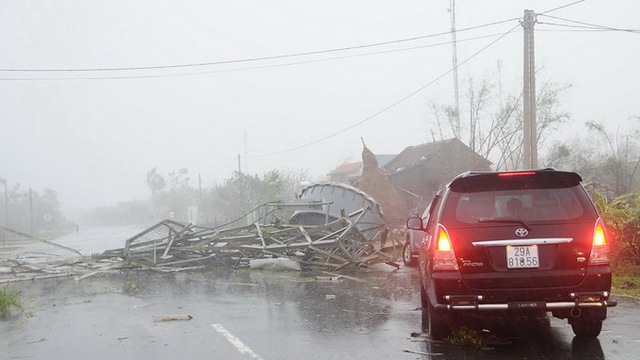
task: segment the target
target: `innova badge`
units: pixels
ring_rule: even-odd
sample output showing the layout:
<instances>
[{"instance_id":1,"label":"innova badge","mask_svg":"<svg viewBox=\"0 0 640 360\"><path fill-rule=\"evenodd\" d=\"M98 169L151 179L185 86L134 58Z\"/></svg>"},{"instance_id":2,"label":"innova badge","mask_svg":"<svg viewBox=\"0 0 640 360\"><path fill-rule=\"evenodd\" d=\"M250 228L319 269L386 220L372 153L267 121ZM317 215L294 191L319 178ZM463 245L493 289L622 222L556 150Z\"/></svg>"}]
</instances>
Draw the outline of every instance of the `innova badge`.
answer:
<instances>
[{"instance_id":1,"label":"innova badge","mask_svg":"<svg viewBox=\"0 0 640 360\"><path fill-rule=\"evenodd\" d=\"M515 230L515 235L519 237L524 237L528 235L528 230L524 228L519 228Z\"/></svg>"}]
</instances>

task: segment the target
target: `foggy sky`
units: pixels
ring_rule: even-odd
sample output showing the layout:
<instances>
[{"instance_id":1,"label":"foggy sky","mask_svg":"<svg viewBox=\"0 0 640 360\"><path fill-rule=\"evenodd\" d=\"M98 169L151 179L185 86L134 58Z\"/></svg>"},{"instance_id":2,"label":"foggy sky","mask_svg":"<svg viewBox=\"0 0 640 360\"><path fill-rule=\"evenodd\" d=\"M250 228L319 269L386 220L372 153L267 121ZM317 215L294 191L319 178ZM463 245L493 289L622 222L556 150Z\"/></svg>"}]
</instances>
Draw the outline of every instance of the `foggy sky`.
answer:
<instances>
[{"instance_id":1,"label":"foggy sky","mask_svg":"<svg viewBox=\"0 0 640 360\"><path fill-rule=\"evenodd\" d=\"M54 2L1 0L0 9L0 177L40 192L47 188L57 191L64 211L150 197L144 175L155 166L161 174L187 167L194 186L200 173L204 187L231 177L241 155L241 170L260 175L271 169L308 169L315 178L321 178L343 162L360 160L361 136L375 154L396 154L408 146L429 142L429 103L453 104L453 80L451 74L444 76L452 67L451 35L428 37L412 41L397 41L449 32L451 26L448 1L254 1L74 1ZM535 37L536 65L542 77L573 88L559 100L573 118L556 136L562 140L584 130L584 121L601 121L612 131L630 126L630 117L640 115L637 81L640 77L640 33L577 29L579 22L621 29L638 29L639 1L589 0L547 13L557 18L539 17ZM456 29L478 28L457 33L459 64L516 26L527 8L540 13L575 1L492 1L456 0ZM522 85L522 28L518 28L459 67L461 97L470 76L479 82L486 78L499 79L502 93L518 93ZM510 20L493 26L480 26ZM573 26L546 25L541 22Z\"/></svg>"}]
</instances>

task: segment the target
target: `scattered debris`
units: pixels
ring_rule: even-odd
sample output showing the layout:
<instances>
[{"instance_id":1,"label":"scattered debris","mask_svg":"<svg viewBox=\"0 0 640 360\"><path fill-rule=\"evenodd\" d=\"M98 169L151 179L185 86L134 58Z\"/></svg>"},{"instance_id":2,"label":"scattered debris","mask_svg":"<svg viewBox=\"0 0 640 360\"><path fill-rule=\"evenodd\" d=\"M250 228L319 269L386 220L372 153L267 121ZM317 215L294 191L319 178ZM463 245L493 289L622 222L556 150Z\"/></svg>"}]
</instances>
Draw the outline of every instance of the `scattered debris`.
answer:
<instances>
[{"instance_id":1,"label":"scattered debris","mask_svg":"<svg viewBox=\"0 0 640 360\"><path fill-rule=\"evenodd\" d=\"M266 259L250 259L249 265L251 269L277 269L288 270L301 271L301 267L299 262L286 258L270 258Z\"/></svg>"},{"instance_id":2,"label":"scattered debris","mask_svg":"<svg viewBox=\"0 0 640 360\"><path fill-rule=\"evenodd\" d=\"M156 322L181 321L184 320L191 320L193 317L190 315L154 315L153 317L153 321Z\"/></svg>"},{"instance_id":3,"label":"scattered debris","mask_svg":"<svg viewBox=\"0 0 640 360\"><path fill-rule=\"evenodd\" d=\"M380 263L388 264L397 268L402 249L402 241L390 232L379 205L367 194L349 185L337 183L320 183L306 187L302 192L300 198L289 202L271 202L257 208L245 217L232 222L247 224L236 227L209 228L166 219L125 240L123 248L109 250L89 256L82 256L80 251L46 240L40 239L6 228L0 230L9 231L31 241L38 241L76 253L81 256L48 256L18 257L10 259L0 258L0 283L53 277L70 276L79 281L106 271L135 268L142 268L163 272L173 272L200 269L211 266L226 266L231 268L274 269L301 270L307 268L319 268L336 272L348 266L365 267ZM277 210L286 210L291 215L288 222L278 221L267 223L267 219L276 218ZM339 277L344 275L331 273L332 277ZM357 277L350 280L360 281Z\"/></svg>"},{"instance_id":4,"label":"scattered debris","mask_svg":"<svg viewBox=\"0 0 640 360\"><path fill-rule=\"evenodd\" d=\"M403 350L403 352L414 354L429 356L440 356L445 354L443 353L432 353L419 351L409 350Z\"/></svg>"},{"instance_id":5,"label":"scattered debris","mask_svg":"<svg viewBox=\"0 0 640 360\"><path fill-rule=\"evenodd\" d=\"M3 232L12 233L19 236L33 241L37 241L75 253L79 255L84 255L80 251L51 241L47 240L31 235L12 229L0 225L0 228Z\"/></svg>"},{"instance_id":6,"label":"scattered debris","mask_svg":"<svg viewBox=\"0 0 640 360\"><path fill-rule=\"evenodd\" d=\"M40 339L30 341L26 344L28 344L38 343L46 341L46 338L40 338Z\"/></svg>"},{"instance_id":7,"label":"scattered debris","mask_svg":"<svg viewBox=\"0 0 640 360\"><path fill-rule=\"evenodd\" d=\"M296 270L303 267L320 267L338 270L351 265L365 267L377 263L396 264L402 244L399 240L391 240L387 246L388 227L377 204L365 194L347 185L324 183L309 187L302 194L314 194L323 198L300 199L291 205L296 207L289 224L265 224L265 215L249 225L232 228L207 228L170 220L164 220L125 241L124 248L105 251L101 254L94 254L93 259L107 259L120 258L130 265L153 268L176 268L199 265L224 265L235 269L247 267L256 268L267 268L273 266ZM332 210L333 199L340 202L340 211ZM354 203L361 207L348 213L345 209L354 208ZM269 214L273 212L261 210L257 213Z\"/></svg>"},{"instance_id":8,"label":"scattered debris","mask_svg":"<svg viewBox=\"0 0 640 360\"><path fill-rule=\"evenodd\" d=\"M10 272L4 271L0 274L0 284L28 280L36 280L63 277L74 277L77 281L117 267L120 262L108 261L95 262L90 257L70 256L44 256L33 255L28 257L24 256L10 259L4 258L0 258L0 268L9 268Z\"/></svg>"},{"instance_id":9,"label":"scattered debris","mask_svg":"<svg viewBox=\"0 0 640 360\"><path fill-rule=\"evenodd\" d=\"M322 272L333 277L335 278L332 278L336 280L339 279L347 279L359 282L365 282L367 281L359 278L358 278L341 274L334 273L326 271L324 271Z\"/></svg>"}]
</instances>

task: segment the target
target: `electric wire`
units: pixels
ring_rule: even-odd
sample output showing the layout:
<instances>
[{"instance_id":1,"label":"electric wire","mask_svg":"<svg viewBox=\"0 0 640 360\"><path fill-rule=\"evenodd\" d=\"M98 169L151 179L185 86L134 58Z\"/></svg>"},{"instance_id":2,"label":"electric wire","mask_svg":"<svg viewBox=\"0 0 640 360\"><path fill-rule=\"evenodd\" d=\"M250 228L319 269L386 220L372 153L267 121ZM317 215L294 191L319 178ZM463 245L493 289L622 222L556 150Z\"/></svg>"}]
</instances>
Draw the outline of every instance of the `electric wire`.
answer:
<instances>
[{"instance_id":1,"label":"electric wire","mask_svg":"<svg viewBox=\"0 0 640 360\"><path fill-rule=\"evenodd\" d=\"M450 31L402 39L338 48L288 54L239 59L196 63L149 66L127 67L95 68L90 68L42 69L0 68L0 72L83 72L128 71L153 70L179 68L198 67L262 61L322 54L347 51L365 48L376 47L425 39L452 34ZM455 32L464 32L501 24L520 19L518 18L513 18L465 28Z\"/></svg>"},{"instance_id":2,"label":"electric wire","mask_svg":"<svg viewBox=\"0 0 640 360\"><path fill-rule=\"evenodd\" d=\"M275 152L261 155L246 156L250 158L263 158L281 154L297 150L316 144L343 133L364 123L369 121L374 118L402 103L438 81L469 61L490 47L521 26L518 24L512 28L501 36L482 48L454 67L453 67L440 75L431 81L415 90L391 104L385 107L373 114L360 121L338 131L318 139L312 141L302 145Z\"/></svg>"},{"instance_id":3,"label":"electric wire","mask_svg":"<svg viewBox=\"0 0 640 360\"><path fill-rule=\"evenodd\" d=\"M446 45L450 45L453 41L446 41L437 43L407 47L399 49L383 50L359 54L346 55L315 59L303 60L298 61L267 65L244 67L233 69L227 69L204 71L181 73L159 74L135 75L126 75L120 76L116 75L92 77L52 77L48 78L36 77L22 77L0 78L0 81L49 81L72 80L101 80L134 79L157 78L187 76L201 75L219 73L226 73L265 69L282 67L299 65L311 63L337 60L399 52L415 50ZM476 40L501 36L501 32L492 34L457 40L458 43L464 42L468 42Z\"/></svg>"},{"instance_id":4,"label":"electric wire","mask_svg":"<svg viewBox=\"0 0 640 360\"><path fill-rule=\"evenodd\" d=\"M587 0L579 0L577 1L551 9L544 11L538 14L546 14L546 13L555 11L572 6L586 1Z\"/></svg>"},{"instance_id":5,"label":"electric wire","mask_svg":"<svg viewBox=\"0 0 640 360\"><path fill-rule=\"evenodd\" d=\"M574 31L595 32L600 32L611 31L611 30L595 27L578 25L564 24L549 22L542 22L540 21L536 24L543 25L554 26L564 28L569 28L567 29L542 29L536 28L535 31Z\"/></svg>"},{"instance_id":6,"label":"electric wire","mask_svg":"<svg viewBox=\"0 0 640 360\"><path fill-rule=\"evenodd\" d=\"M230 166L231 164L237 161L238 157L236 156L230 161L218 169L208 173L202 174L203 176L207 176L218 173Z\"/></svg>"},{"instance_id":7,"label":"electric wire","mask_svg":"<svg viewBox=\"0 0 640 360\"><path fill-rule=\"evenodd\" d=\"M606 26L595 24L584 22L558 17L544 14L540 14L541 16L545 16L550 18L567 22L581 25L599 29L612 31L627 32L636 34L640 34L640 30L636 29L615 28L615 27Z\"/></svg>"}]
</instances>

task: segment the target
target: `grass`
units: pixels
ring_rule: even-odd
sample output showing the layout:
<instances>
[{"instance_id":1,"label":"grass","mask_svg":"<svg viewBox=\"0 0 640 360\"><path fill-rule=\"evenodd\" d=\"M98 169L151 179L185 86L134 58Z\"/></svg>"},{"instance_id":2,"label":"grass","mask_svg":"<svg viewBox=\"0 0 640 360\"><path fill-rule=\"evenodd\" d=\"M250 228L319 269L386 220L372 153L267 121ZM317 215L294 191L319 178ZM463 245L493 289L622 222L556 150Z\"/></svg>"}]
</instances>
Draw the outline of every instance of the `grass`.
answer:
<instances>
[{"instance_id":1,"label":"grass","mask_svg":"<svg viewBox=\"0 0 640 360\"><path fill-rule=\"evenodd\" d=\"M640 276L626 275L619 275L621 276L614 275L612 281L612 295L623 295L635 297L640 297Z\"/></svg>"},{"instance_id":2,"label":"grass","mask_svg":"<svg viewBox=\"0 0 640 360\"><path fill-rule=\"evenodd\" d=\"M612 262L612 295L623 295L636 297L640 297L640 265L627 262Z\"/></svg>"},{"instance_id":3,"label":"grass","mask_svg":"<svg viewBox=\"0 0 640 360\"><path fill-rule=\"evenodd\" d=\"M11 307L14 307L22 311L22 306L20 300L20 294L18 291L8 288L0 289L0 315L4 315L8 313Z\"/></svg>"}]
</instances>

